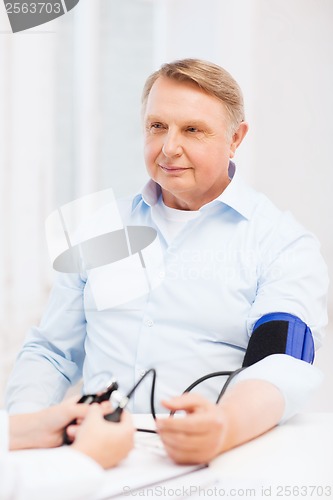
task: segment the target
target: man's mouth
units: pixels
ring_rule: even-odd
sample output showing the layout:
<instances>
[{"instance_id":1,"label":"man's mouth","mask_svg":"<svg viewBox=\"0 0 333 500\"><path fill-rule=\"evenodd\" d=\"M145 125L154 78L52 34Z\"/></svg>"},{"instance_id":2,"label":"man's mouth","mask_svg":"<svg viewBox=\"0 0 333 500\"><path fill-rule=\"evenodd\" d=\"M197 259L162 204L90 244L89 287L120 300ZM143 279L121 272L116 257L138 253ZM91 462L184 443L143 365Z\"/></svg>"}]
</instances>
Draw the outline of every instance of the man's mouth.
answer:
<instances>
[{"instance_id":1,"label":"man's mouth","mask_svg":"<svg viewBox=\"0 0 333 500\"><path fill-rule=\"evenodd\" d=\"M159 164L159 166L164 172L169 173L181 173L187 170L189 169L186 167L180 167L171 165L167 165Z\"/></svg>"}]
</instances>

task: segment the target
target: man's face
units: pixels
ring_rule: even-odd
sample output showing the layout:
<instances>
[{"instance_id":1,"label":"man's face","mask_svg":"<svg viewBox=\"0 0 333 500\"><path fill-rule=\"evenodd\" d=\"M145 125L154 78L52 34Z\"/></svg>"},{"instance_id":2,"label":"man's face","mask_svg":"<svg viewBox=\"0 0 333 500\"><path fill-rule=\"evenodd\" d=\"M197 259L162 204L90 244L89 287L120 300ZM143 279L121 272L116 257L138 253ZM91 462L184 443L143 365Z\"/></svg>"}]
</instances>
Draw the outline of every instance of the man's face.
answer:
<instances>
[{"instance_id":1,"label":"man's face","mask_svg":"<svg viewBox=\"0 0 333 500\"><path fill-rule=\"evenodd\" d=\"M229 182L228 173L229 161L247 131L247 124L241 139L235 134L232 138L228 137L228 124L227 113L222 102L213 96L208 95L193 84L185 82L178 82L165 77L159 77L153 85L147 100L144 116L145 142L144 154L147 170L151 178L161 186L164 203L172 208L196 210L221 194Z\"/></svg>"}]
</instances>

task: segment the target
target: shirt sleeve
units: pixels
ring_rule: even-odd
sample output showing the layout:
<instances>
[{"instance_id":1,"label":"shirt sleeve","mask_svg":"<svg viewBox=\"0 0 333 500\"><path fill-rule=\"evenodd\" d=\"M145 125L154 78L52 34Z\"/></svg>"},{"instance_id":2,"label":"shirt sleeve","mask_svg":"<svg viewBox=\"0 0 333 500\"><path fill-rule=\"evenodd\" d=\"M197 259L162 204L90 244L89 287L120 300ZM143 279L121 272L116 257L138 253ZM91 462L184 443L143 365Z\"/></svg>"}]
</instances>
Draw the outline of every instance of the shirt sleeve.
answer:
<instances>
[{"instance_id":1,"label":"shirt sleeve","mask_svg":"<svg viewBox=\"0 0 333 500\"><path fill-rule=\"evenodd\" d=\"M264 380L272 384L279 389L284 399L285 406L283 415L279 423L283 423L302 410L302 409L322 383L323 377L321 370L306 362L284 354L274 354L267 357L241 371L231 382L230 387L236 383L245 380Z\"/></svg>"},{"instance_id":2,"label":"shirt sleeve","mask_svg":"<svg viewBox=\"0 0 333 500\"><path fill-rule=\"evenodd\" d=\"M16 451L0 455L0 499L27 500L57 500L61 499L72 500L85 500L93 497L93 493L103 484L105 474L102 468L91 459L69 447L56 448L58 449Z\"/></svg>"},{"instance_id":3,"label":"shirt sleeve","mask_svg":"<svg viewBox=\"0 0 333 500\"><path fill-rule=\"evenodd\" d=\"M81 376L84 356L84 344L86 333L86 323L83 302L83 294L85 283L78 274L71 274L59 273L50 297L48 306L42 319L40 326L32 328L27 335L22 349L19 354L8 382L6 393L6 404L10 413L32 412L57 403L62 400L70 384L76 383Z\"/></svg>"},{"instance_id":4,"label":"shirt sleeve","mask_svg":"<svg viewBox=\"0 0 333 500\"><path fill-rule=\"evenodd\" d=\"M254 325L258 319L269 313L278 312L289 313L298 317L308 325L313 335L315 350L321 346L324 335L324 328L327 323L327 304L328 274L326 265L321 255L319 243L315 237L294 220L290 214L284 212L265 235L260 243L261 254L257 294L247 320L248 335L251 336ZM323 376L322 372L314 366L285 354L275 354L267 357L244 370L235 378L235 382L246 379L261 379L272 383L281 391L285 402L285 408L281 423L286 421L302 409L310 397L314 394L321 383Z\"/></svg>"},{"instance_id":5,"label":"shirt sleeve","mask_svg":"<svg viewBox=\"0 0 333 500\"><path fill-rule=\"evenodd\" d=\"M265 235L260 244L261 259L258 274L258 283L257 294L248 317L247 325L250 336L257 320L266 314L274 312L280 312L289 313L298 317L308 325L312 332L316 349L322 344L324 329L327 323L327 307L328 273L326 265L321 255L319 243L315 237L294 220L290 214L284 213Z\"/></svg>"}]
</instances>

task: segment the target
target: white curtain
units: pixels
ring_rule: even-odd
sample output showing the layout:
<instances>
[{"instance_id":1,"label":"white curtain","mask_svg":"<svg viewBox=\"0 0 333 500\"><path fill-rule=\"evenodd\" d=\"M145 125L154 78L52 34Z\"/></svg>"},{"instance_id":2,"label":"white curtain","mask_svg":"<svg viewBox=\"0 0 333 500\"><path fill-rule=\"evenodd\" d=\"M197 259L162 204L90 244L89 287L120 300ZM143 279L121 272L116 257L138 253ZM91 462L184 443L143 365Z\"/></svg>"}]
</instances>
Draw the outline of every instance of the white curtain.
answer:
<instances>
[{"instance_id":1,"label":"white curtain","mask_svg":"<svg viewBox=\"0 0 333 500\"><path fill-rule=\"evenodd\" d=\"M14 36L1 33L0 38L0 82L1 87L0 98L1 102L0 127L0 173L1 177L0 192L0 303L1 359L5 366L10 363L13 349L17 348L17 338L25 327L36 319L49 284L49 275L43 233L43 224L52 199L52 178L54 170L54 57L55 41L53 35Z\"/></svg>"}]
</instances>

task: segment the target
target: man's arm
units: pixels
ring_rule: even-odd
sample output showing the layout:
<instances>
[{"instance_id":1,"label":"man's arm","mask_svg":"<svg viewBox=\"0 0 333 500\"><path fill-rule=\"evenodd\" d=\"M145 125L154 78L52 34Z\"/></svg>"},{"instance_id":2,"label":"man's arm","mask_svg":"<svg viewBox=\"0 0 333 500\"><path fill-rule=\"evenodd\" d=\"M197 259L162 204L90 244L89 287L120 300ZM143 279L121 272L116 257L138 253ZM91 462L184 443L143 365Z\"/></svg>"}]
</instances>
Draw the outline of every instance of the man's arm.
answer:
<instances>
[{"instance_id":1,"label":"man's arm","mask_svg":"<svg viewBox=\"0 0 333 500\"><path fill-rule=\"evenodd\" d=\"M31 329L19 354L9 379L6 394L6 403L8 410L12 413L19 413L35 411L59 402L62 400L69 386L80 379L84 355L84 343L86 332L86 326L83 302L83 291L85 283L81 280L79 275L69 274L59 274L55 285L51 293L49 303L39 327Z\"/></svg>"},{"instance_id":2,"label":"man's arm","mask_svg":"<svg viewBox=\"0 0 333 500\"><path fill-rule=\"evenodd\" d=\"M183 395L164 403L169 410L182 410L186 412L186 416L182 418L159 419L157 423L158 431L170 456L178 463L201 463L208 462L221 453L257 437L293 415L298 411L322 380L322 373L310 364L287 355L280 354L267 357L261 361L244 370L235 377L217 406L200 396L192 394Z\"/></svg>"},{"instance_id":3,"label":"man's arm","mask_svg":"<svg viewBox=\"0 0 333 500\"><path fill-rule=\"evenodd\" d=\"M250 380L240 382L228 391L218 405L209 402L197 394L186 394L164 403L169 410L184 410L188 414L183 418L158 419L157 428L168 453L172 459L178 463L207 463L221 453L250 440L264 433L276 425L281 418L284 408L283 396L275 386L263 380Z\"/></svg>"}]
</instances>

